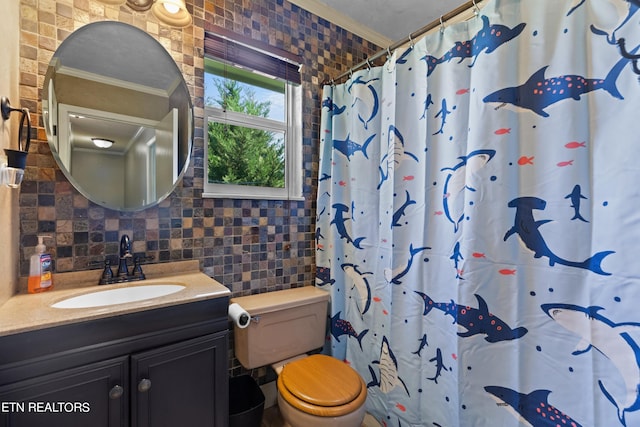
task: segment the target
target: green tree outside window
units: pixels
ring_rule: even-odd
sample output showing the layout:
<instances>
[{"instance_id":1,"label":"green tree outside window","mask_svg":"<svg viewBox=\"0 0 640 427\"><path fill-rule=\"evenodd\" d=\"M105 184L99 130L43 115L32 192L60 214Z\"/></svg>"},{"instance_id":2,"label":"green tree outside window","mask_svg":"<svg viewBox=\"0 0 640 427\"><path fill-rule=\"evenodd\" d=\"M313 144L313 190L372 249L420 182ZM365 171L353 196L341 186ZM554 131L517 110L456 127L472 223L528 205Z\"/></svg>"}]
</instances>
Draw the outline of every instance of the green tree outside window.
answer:
<instances>
[{"instance_id":1,"label":"green tree outside window","mask_svg":"<svg viewBox=\"0 0 640 427\"><path fill-rule=\"evenodd\" d=\"M285 184L285 147L284 134L246 127L209 121L208 126L208 179L210 183L226 183L267 187L284 188ZM206 100L209 105L218 104L223 110L239 112L259 117L268 117L271 103L267 101L257 101L251 89L241 86L236 80L222 79L215 79L214 83L218 93L218 99Z\"/></svg>"}]
</instances>

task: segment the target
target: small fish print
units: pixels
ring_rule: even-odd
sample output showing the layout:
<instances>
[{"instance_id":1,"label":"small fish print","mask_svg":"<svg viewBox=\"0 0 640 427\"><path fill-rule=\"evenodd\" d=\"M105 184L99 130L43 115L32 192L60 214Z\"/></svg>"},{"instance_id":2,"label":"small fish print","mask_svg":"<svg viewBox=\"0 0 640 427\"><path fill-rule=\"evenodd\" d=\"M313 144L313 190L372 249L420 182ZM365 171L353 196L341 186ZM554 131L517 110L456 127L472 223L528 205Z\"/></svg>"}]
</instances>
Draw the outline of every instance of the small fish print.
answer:
<instances>
[{"instance_id":1,"label":"small fish print","mask_svg":"<svg viewBox=\"0 0 640 427\"><path fill-rule=\"evenodd\" d=\"M343 187L344 187L348 184L345 181L341 180L338 184Z\"/></svg>"},{"instance_id":2,"label":"small fish print","mask_svg":"<svg viewBox=\"0 0 640 427\"><path fill-rule=\"evenodd\" d=\"M519 158L517 162L519 166L529 165L533 165L533 162L534 156L529 157L527 156L523 156Z\"/></svg>"},{"instance_id":3,"label":"small fish print","mask_svg":"<svg viewBox=\"0 0 640 427\"><path fill-rule=\"evenodd\" d=\"M566 148L571 149L582 148L586 148L586 143L585 141L581 142L573 141L566 144L565 145Z\"/></svg>"},{"instance_id":4,"label":"small fish print","mask_svg":"<svg viewBox=\"0 0 640 427\"><path fill-rule=\"evenodd\" d=\"M494 134L499 135L501 135L510 134L511 128L500 128L495 131Z\"/></svg>"},{"instance_id":5,"label":"small fish print","mask_svg":"<svg viewBox=\"0 0 640 427\"><path fill-rule=\"evenodd\" d=\"M414 176L413 175L403 176L403 181L410 181L414 180Z\"/></svg>"},{"instance_id":6,"label":"small fish print","mask_svg":"<svg viewBox=\"0 0 640 427\"><path fill-rule=\"evenodd\" d=\"M560 167L564 167L573 165L573 161L575 160L570 160L568 161L564 161L557 163L557 166Z\"/></svg>"},{"instance_id":7,"label":"small fish print","mask_svg":"<svg viewBox=\"0 0 640 427\"><path fill-rule=\"evenodd\" d=\"M428 335L424 334L423 335L419 341L420 341L420 345L417 351L413 352L411 353L413 354L417 354L420 358L421 356L421 352L428 344L427 340L427 336Z\"/></svg>"},{"instance_id":8,"label":"small fish print","mask_svg":"<svg viewBox=\"0 0 640 427\"><path fill-rule=\"evenodd\" d=\"M388 315L390 313L385 309L382 311L384 315Z\"/></svg>"},{"instance_id":9,"label":"small fish print","mask_svg":"<svg viewBox=\"0 0 640 427\"><path fill-rule=\"evenodd\" d=\"M472 253L472 255L474 258L486 258L484 253L476 252Z\"/></svg>"},{"instance_id":10,"label":"small fish print","mask_svg":"<svg viewBox=\"0 0 640 427\"><path fill-rule=\"evenodd\" d=\"M380 302L383 300L379 297L373 297L373 301L376 302Z\"/></svg>"},{"instance_id":11,"label":"small fish print","mask_svg":"<svg viewBox=\"0 0 640 427\"><path fill-rule=\"evenodd\" d=\"M498 271L498 272L503 275L514 275L516 274L516 270L514 269L502 269Z\"/></svg>"},{"instance_id":12,"label":"small fish print","mask_svg":"<svg viewBox=\"0 0 640 427\"><path fill-rule=\"evenodd\" d=\"M444 212L442 211L435 211L434 214L435 215L439 216L444 214Z\"/></svg>"},{"instance_id":13,"label":"small fish print","mask_svg":"<svg viewBox=\"0 0 640 427\"><path fill-rule=\"evenodd\" d=\"M396 406L400 411L405 412L406 412L406 407L403 405L399 403L397 403Z\"/></svg>"},{"instance_id":14,"label":"small fish print","mask_svg":"<svg viewBox=\"0 0 640 427\"><path fill-rule=\"evenodd\" d=\"M460 95L467 94L471 91L467 88L463 88L456 91L456 95Z\"/></svg>"},{"instance_id":15,"label":"small fish print","mask_svg":"<svg viewBox=\"0 0 640 427\"><path fill-rule=\"evenodd\" d=\"M451 356L453 360L457 360L457 358L458 358L456 353L452 353Z\"/></svg>"}]
</instances>

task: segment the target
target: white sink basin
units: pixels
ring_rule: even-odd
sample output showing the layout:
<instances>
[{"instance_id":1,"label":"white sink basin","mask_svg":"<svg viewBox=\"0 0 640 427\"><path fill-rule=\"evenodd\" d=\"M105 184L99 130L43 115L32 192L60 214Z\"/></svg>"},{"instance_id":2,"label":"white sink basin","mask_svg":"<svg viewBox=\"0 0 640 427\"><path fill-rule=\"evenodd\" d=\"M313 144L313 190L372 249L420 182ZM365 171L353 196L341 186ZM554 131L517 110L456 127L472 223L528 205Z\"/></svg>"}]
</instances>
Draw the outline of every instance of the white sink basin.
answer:
<instances>
[{"instance_id":1,"label":"white sink basin","mask_svg":"<svg viewBox=\"0 0 640 427\"><path fill-rule=\"evenodd\" d=\"M53 308L71 309L76 308L89 308L107 306L145 300L168 295L181 291L186 286L175 284L158 284L154 285L148 285L136 286L98 291L65 299L52 305Z\"/></svg>"}]
</instances>

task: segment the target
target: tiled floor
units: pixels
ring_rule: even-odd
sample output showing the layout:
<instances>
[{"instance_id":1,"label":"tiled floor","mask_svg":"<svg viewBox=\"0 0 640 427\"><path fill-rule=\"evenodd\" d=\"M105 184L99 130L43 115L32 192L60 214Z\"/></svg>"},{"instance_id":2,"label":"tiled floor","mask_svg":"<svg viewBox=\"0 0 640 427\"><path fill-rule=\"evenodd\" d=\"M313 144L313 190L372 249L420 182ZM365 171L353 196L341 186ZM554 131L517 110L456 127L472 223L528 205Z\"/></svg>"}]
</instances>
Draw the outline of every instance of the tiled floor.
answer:
<instances>
[{"instance_id":1,"label":"tiled floor","mask_svg":"<svg viewBox=\"0 0 640 427\"><path fill-rule=\"evenodd\" d=\"M284 422L281 417L277 406L273 406L265 409L261 425L261 427L284 427Z\"/></svg>"}]
</instances>

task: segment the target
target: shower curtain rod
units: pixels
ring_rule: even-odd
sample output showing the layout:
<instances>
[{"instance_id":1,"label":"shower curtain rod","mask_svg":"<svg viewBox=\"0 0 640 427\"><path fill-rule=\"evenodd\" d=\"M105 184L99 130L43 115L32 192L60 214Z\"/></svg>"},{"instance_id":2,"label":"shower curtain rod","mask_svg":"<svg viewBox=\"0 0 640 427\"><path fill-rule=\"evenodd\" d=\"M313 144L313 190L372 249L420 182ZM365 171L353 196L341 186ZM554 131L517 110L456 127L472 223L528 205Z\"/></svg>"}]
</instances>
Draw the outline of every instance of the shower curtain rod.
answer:
<instances>
[{"instance_id":1,"label":"shower curtain rod","mask_svg":"<svg viewBox=\"0 0 640 427\"><path fill-rule=\"evenodd\" d=\"M420 36L439 26L444 26L444 23L472 8L474 8L479 12L479 4L485 0L470 0L458 7L414 32L411 33L406 37L392 44L386 49L380 51L354 66L334 79L322 83L325 84L333 84L345 77L351 75L354 71L366 66L370 66L372 62L380 58L385 54L389 54L394 50L404 45L409 42L413 42L415 38Z\"/></svg>"}]
</instances>

